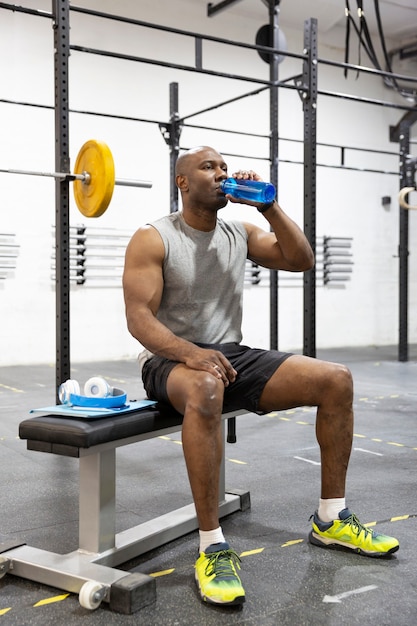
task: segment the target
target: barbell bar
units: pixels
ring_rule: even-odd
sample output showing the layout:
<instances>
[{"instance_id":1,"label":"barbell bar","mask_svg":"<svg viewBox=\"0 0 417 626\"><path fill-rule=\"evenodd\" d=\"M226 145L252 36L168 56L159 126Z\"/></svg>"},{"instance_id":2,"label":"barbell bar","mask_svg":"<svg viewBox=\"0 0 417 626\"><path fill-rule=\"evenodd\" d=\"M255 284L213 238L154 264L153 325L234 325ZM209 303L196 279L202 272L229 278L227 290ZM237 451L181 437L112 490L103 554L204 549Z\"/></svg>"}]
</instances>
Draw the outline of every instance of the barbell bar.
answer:
<instances>
[{"instance_id":1,"label":"barbell bar","mask_svg":"<svg viewBox=\"0 0 417 626\"><path fill-rule=\"evenodd\" d=\"M87 217L99 217L105 212L109 205L112 197L115 185L133 187L152 188L152 182L146 181L123 179L116 179L114 161L111 151L107 144L102 141L92 139L83 144L77 156L74 168L74 173L56 172L44 172L14 169L0 169L1 173L41 176L57 178L74 183L73 191L76 204L81 213Z\"/></svg>"}]
</instances>

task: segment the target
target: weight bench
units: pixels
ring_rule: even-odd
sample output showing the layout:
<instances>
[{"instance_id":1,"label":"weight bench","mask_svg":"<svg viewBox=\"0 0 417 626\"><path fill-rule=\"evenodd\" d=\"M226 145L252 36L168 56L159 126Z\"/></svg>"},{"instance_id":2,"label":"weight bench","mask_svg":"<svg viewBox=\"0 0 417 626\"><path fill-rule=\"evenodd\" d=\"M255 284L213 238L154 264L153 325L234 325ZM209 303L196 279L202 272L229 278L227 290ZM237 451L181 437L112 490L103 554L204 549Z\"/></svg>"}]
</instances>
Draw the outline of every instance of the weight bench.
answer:
<instances>
[{"instance_id":1,"label":"weight bench","mask_svg":"<svg viewBox=\"0 0 417 626\"><path fill-rule=\"evenodd\" d=\"M108 602L111 609L128 615L156 600L156 581L151 576L119 570L116 566L188 533L198 528L195 507L191 504L116 534L116 448L179 431L182 424L182 415L169 408L157 406L110 417L90 419L46 415L29 418L19 424L19 437L28 441L26 449L65 456L79 458L79 546L77 550L63 555L12 542L0 543L0 578L7 573L77 594L83 608L96 609L102 601ZM250 508L250 492L225 490L225 462L224 458L226 422L229 426L230 441L234 439L233 429L236 415L248 413L243 410L223 414L223 457L220 480L219 515L223 517L233 512Z\"/></svg>"}]
</instances>

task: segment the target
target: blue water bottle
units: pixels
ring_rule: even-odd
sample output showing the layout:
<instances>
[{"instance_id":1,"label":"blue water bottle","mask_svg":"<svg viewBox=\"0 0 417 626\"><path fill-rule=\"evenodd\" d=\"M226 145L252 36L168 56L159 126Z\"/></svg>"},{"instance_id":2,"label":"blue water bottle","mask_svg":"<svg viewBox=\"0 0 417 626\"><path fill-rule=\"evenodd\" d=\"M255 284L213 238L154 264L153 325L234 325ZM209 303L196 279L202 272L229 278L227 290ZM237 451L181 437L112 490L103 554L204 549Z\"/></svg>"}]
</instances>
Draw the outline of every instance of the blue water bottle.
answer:
<instances>
[{"instance_id":1,"label":"blue water bottle","mask_svg":"<svg viewBox=\"0 0 417 626\"><path fill-rule=\"evenodd\" d=\"M232 195L235 199L244 199L262 203L272 203L276 197L276 190L273 184L261 181L237 179L233 178L228 178L220 183L220 187L223 193Z\"/></svg>"}]
</instances>

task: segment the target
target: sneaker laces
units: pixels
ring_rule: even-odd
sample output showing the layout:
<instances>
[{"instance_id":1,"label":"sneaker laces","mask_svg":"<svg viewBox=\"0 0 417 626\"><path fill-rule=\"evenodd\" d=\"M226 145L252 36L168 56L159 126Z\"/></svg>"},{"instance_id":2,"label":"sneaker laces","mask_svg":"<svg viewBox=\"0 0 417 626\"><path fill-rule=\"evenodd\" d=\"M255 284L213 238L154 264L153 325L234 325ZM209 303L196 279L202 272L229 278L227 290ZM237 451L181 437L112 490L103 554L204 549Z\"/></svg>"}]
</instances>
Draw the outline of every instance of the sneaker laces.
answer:
<instances>
[{"instance_id":1,"label":"sneaker laces","mask_svg":"<svg viewBox=\"0 0 417 626\"><path fill-rule=\"evenodd\" d=\"M363 530L365 534L365 540L369 533L372 537L374 534L373 530L370 529L361 523L355 514L351 512L351 515L346 518L342 520L344 524L348 524L352 526L352 529L358 538Z\"/></svg>"},{"instance_id":2,"label":"sneaker laces","mask_svg":"<svg viewBox=\"0 0 417 626\"><path fill-rule=\"evenodd\" d=\"M205 555L208 560L205 570L206 577L214 574L217 577L225 578L227 577L231 578L236 576L235 567L240 568L241 559L235 551L231 549L227 549Z\"/></svg>"}]
</instances>

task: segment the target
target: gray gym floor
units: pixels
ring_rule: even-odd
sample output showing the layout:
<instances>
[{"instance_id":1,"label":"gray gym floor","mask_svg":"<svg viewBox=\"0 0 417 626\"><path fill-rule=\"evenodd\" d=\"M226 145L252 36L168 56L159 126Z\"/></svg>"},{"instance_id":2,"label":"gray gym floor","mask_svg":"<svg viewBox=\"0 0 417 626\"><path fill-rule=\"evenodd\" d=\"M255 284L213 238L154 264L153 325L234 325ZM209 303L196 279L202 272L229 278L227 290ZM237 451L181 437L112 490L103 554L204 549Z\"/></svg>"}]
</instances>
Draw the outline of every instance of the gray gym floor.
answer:
<instances>
[{"instance_id":1,"label":"gray gym floor","mask_svg":"<svg viewBox=\"0 0 417 626\"><path fill-rule=\"evenodd\" d=\"M226 487L251 491L251 510L234 513L221 522L226 537L242 558L242 576L248 597L242 608L218 608L202 604L195 589L193 566L197 555L198 539L196 531L124 565L122 569L156 575L157 602L129 616L113 613L105 602L93 613L80 607L77 596L6 574L0 581L0 624L26 625L71 624L95 625L133 624L173 626L250 625L374 625L415 626L417 619L416 467L417 463L417 347L412 345L408 363L398 363L396 347L318 351L318 357L343 362L351 368L355 381L355 438L348 478L347 503L364 523L375 522L374 529L398 537L401 549L390 559L371 559L348 552L321 549L308 544L309 518L318 504L320 467L314 429L315 411L309 407L264 416L246 415L237 419L237 443L226 445ZM27 451L24 442L18 439L18 424L32 408L54 404L54 366L0 367L1 420L0 425L0 542L15 538L38 548L64 553L77 549L78 463L75 459ZM118 532L191 501L179 434L118 449ZM134 361L74 364L71 376L83 382L93 375L101 375L128 392L130 399L144 397Z\"/></svg>"}]
</instances>

